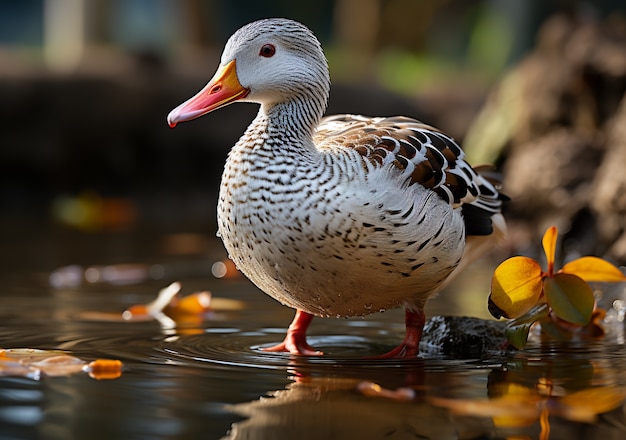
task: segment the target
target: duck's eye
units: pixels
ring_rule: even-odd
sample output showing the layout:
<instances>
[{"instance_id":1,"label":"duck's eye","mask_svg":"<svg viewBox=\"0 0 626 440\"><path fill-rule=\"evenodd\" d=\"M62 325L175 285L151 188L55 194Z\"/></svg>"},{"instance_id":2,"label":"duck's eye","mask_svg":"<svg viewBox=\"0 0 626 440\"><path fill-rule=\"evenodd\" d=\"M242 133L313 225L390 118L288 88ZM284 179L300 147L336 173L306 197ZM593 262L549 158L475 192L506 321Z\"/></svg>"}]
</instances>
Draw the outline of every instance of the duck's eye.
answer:
<instances>
[{"instance_id":1,"label":"duck's eye","mask_svg":"<svg viewBox=\"0 0 626 440\"><path fill-rule=\"evenodd\" d=\"M276 50L274 45L270 44L266 44L261 47L259 55L267 58L271 57L275 54Z\"/></svg>"}]
</instances>

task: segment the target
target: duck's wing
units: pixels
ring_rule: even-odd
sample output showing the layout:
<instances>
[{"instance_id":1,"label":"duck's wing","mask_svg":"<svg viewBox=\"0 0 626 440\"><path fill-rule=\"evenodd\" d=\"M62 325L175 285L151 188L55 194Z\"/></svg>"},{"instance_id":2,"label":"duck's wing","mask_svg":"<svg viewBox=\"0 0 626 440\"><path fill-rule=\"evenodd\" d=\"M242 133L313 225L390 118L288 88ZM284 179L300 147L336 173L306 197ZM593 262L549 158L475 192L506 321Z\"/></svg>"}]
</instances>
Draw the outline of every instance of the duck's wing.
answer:
<instances>
[{"instance_id":1,"label":"duck's wing","mask_svg":"<svg viewBox=\"0 0 626 440\"><path fill-rule=\"evenodd\" d=\"M499 193L495 185L469 165L465 160L465 154L453 139L436 129L411 118L403 117L371 118L355 115L339 115L323 118L314 136L314 141L320 150L343 148L354 149L366 160L376 167L391 164L408 175L409 184L418 184L434 192L442 199L454 207L461 207L466 226L466 235L490 235L493 231L492 216L501 212L502 200L506 198Z\"/></svg>"}]
</instances>

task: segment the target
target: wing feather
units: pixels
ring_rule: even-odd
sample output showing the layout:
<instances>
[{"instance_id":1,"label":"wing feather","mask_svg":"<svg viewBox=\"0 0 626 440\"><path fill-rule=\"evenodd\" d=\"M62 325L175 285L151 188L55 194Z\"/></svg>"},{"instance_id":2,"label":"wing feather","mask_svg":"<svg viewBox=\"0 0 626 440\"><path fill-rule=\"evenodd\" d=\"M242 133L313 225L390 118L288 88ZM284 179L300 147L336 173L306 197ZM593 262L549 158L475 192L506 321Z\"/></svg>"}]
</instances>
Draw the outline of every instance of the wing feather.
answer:
<instances>
[{"instance_id":1,"label":"wing feather","mask_svg":"<svg viewBox=\"0 0 626 440\"><path fill-rule=\"evenodd\" d=\"M321 150L344 148L356 150L364 160L375 166L391 164L401 172L406 172L409 185L417 184L435 192L440 198L454 207L461 207L466 225L466 235L490 235L493 230L491 217L501 211L502 200L507 199L498 190L489 177L484 177L465 160L465 153L453 139L435 128L410 118L404 117L372 118L356 115L335 115L323 119L314 137L317 146Z\"/></svg>"}]
</instances>

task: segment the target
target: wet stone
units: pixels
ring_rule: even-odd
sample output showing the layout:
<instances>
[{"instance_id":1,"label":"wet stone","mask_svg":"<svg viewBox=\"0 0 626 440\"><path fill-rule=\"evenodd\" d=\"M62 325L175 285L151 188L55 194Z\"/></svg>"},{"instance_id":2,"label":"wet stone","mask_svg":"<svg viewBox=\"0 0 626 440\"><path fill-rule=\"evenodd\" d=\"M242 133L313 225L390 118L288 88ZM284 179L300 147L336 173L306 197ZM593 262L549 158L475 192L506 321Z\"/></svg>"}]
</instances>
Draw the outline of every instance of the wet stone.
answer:
<instances>
[{"instance_id":1,"label":"wet stone","mask_svg":"<svg viewBox=\"0 0 626 440\"><path fill-rule=\"evenodd\" d=\"M462 358L479 357L488 354L492 355L506 352L507 344L504 332L506 321L495 321L469 317L449 316L434 316L427 321L421 342L421 350L436 351L444 355Z\"/></svg>"}]
</instances>

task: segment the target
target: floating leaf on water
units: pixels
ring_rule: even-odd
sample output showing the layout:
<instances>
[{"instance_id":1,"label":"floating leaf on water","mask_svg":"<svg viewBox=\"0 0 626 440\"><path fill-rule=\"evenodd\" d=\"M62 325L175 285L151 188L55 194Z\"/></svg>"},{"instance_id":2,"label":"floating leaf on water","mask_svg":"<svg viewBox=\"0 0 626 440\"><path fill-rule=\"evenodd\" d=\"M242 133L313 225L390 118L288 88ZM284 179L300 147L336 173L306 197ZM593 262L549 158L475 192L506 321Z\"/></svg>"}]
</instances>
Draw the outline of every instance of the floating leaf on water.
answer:
<instances>
[{"instance_id":1,"label":"floating leaf on water","mask_svg":"<svg viewBox=\"0 0 626 440\"><path fill-rule=\"evenodd\" d=\"M21 362L20 360L6 356L0 355L0 376L14 376L31 377L35 378L39 376L39 370Z\"/></svg>"},{"instance_id":2,"label":"floating leaf on water","mask_svg":"<svg viewBox=\"0 0 626 440\"><path fill-rule=\"evenodd\" d=\"M211 293L207 291L197 292L186 296L178 300L173 300L171 304L167 306L166 313L171 314L187 314L196 315L205 313L210 310L211 300Z\"/></svg>"},{"instance_id":3,"label":"floating leaf on water","mask_svg":"<svg viewBox=\"0 0 626 440\"><path fill-rule=\"evenodd\" d=\"M160 290L155 300L147 304L142 304L134 305L125 310L122 315L123 319L130 321L142 321L155 319L167 323L168 328L176 327L176 323L172 319L186 319L191 316L196 317L201 320L203 315L214 308L213 305L214 301L210 292L206 291L198 292L182 297L179 294L182 288L180 282L175 282Z\"/></svg>"},{"instance_id":4,"label":"floating leaf on water","mask_svg":"<svg viewBox=\"0 0 626 440\"><path fill-rule=\"evenodd\" d=\"M120 377L122 373L122 368L123 364L120 360L104 359L98 359L91 362L83 369L89 373L89 376L98 380L107 380L116 379Z\"/></svg>"},{"instance_id":5,"label":"floating leaf on water","mask_svg":"<svg viewBox=\"0 0 626 440\"><path fill-rule=\"evenodd\" d=\"M67 352L63 350L47 350L43 349L21 348L11 348L9 349L0 349L0 360L3 357L7 357L13 359L18 360L24 363L30 363L54 356L63 355L67 355Z\"/></svg>"},{"instance_id":6,"label":"floating leaf on water","mask_svg":"<svg viewBox=\"0 0 626 440\"><path fill-rule=\"evenodd\" d=\"M66 376L77 373L82 371L84 366L87 363L80 359L69 355L60 355L46 358L39 361L30 363L30 365L39 369L48 376Z\"/></svg>"},{"instance_id":7,"label":"floating leaf on water","mask_svg":"<svg viewBox=\"0 0 626 440\"><path fill-rule=\"evenodd\" d=\"M148 309L147 305L140 304L138 305L134 305L125 310L122 314L122 319L129 321L140 321L153 320L154 318Z\"/></svg>"},{"instance_id":8,"label":"floating leaf on water","mask_svg":"<svg viewBox=\"0 0 626 440\"><path fill-rule=\"evenodd\" d=\"M560 273L546 279L544 283L544 289L548 303L556 315L561 319L570 323L582 326L587 325L590 321L594 307L595 301L591 287L583 280L575 275L564 273Z\"/></svg>"},{"instance_id":9,"label":"floating leaf on water","mask_svg":"<svg viewBox=\"0 0 626 440\"><path fill-rule=\"evenodd\" d=\"M181 291L182 285L178 282L174 282L159 291L156 299L152 302L146 305L148 309L149 313L155 314L163 311L167 305L169 305L177 294Z\"/></svg>"},{"instance_id":10,"label":"floating leaf on water","mask_svg":"<svg viewBox=\"0 0 626 440\"><path fill-rule=\"evenodd\" d=\"M542 292L542 273L541 268L536 261L530 258L521 256L517 256L509 259L500 264L496 269L492 278L490 299L507 318L517 318L527 312L531 307L537 303Z\"/></svg>"},{"instance_id":11,"label":"floating leaf on water","mask_svg":"<svg viewBox=\"0 0 626 440\"><path fill-rule=\"evenodd\" d=\"M49 377L67 376L82 372L86 372L95 379L115 379L121 375L122 362L118 360L99 359L88 364L87 362L79 358L72 356L61 350L47 350L23 348L14 349L0 349L0 376L20 376L39 380L42 374Z\"/></svg>"},{"instance_id":12,"label":"floating leaf on water","mask_svg":"<svg viewBox=\"0 0 626 440\"><path fill-rule=\"evenodd\" d=\"M587 282L622 282L626 281L626 276L616 267L612 264L600 258L589 256L579 258L564 265L560 272L575 275Z\"/></svg>"}]
</instances>

